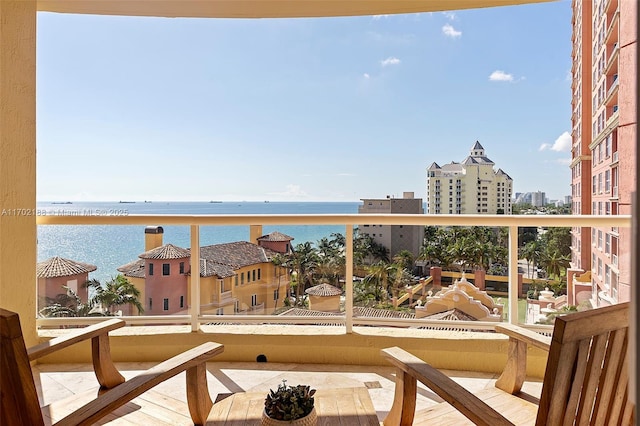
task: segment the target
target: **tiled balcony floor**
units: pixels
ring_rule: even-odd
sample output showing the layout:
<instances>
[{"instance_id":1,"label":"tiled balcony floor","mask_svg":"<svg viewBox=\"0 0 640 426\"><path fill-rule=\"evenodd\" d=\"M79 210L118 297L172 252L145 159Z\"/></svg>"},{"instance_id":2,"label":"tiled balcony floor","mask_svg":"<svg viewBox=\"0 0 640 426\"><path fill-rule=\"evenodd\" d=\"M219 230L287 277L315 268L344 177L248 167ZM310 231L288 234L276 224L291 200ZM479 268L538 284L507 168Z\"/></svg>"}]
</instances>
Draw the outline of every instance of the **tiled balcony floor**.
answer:
<instances>
[{"instance_id":1,"label":"tiled balcony floor","mask_svg":"<svg viewBox=\"0 0 640 426\"><path fill-rule=\"evenodd\" d=\"M367 386L379 419L383 420L391 406L394 394L394 371L393 367L367 366L267 363L243 362L213 362L207 364L209 388L213 401L227 393L247 391L261 391L266 393L286 379L288 384L310 384L314 389ZM140 407L147 406L145 424L191 424L186 403L185 374L183 373L159 385L130 404L128 409L120 410L117 417L113 416L105 419L107 424L140 424ZM98 388L91 364L41 364L34 367L34 375L42 406L62 400L75 399L74 395L83 394L94 398ZM471 372L443 371L473 393L492 386L499 375ZM419 384L417 411L442 401L434 393ZM118 363L117 367L125 377L129 378L154 365L154 363ZM540 397L542 382L536 379L529 379L522 390L535 397Z\"/></svg>"}]
</instances>

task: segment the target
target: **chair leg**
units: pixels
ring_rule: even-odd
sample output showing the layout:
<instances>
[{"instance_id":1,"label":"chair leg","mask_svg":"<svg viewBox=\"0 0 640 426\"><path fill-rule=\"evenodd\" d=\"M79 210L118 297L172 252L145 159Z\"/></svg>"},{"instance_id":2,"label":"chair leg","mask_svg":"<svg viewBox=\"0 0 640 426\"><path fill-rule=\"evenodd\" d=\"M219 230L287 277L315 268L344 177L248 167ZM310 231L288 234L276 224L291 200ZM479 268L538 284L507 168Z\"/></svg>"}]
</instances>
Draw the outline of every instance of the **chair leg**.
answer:
<instances>
[{"instance_id":1,"label":"chair leg","mask_svg":"<svg viewBox=\"0 0 640 426\"><path fill-rule=\"evenodd\" d=\"M193 367L186 370L186 378L187 400L191 417L195 425L201 425L205 424L213 405L208 389L206 373L206 363L203 362Z\"/></svg>"},{"instance_id":2,"label":"chair leg","mask_svg":"<svg viewBox=\"0 0 640 426\"><path fill-rule=\"evenodd\" d=\"M387 416L382 423L386 426L408 426L412 425L415 414L417 391L417 382L416 378L404 372L402 369L398 368L396 374L394 399L393 404Z\"/></svg>"},{"instance_id":3,"label":"chair leg","mask_svg":"<svg viewBox=\"0 0 640 426\"><path fill-rule=\"evenodd\" d=\"M496 387L510 394L514 394L520 391L525 380L526 376L526 359L527 343L513 338L509 338L508 357L505 367L501 375L498 379L495 384Z\"/></svg>"},{"instance_id":4,"label":"chair leg","mask_svg":"<svg viewBox=\"0 0 640 426\"><path fill-rule=\"evenodd\" d=\"M109 337L107 333L91 338L92 352L92 360L95 373L102 390L110 389L120 384L125 382L125 378L121 375L113 363L110 352Z\"/></svg>"}]
</instances>

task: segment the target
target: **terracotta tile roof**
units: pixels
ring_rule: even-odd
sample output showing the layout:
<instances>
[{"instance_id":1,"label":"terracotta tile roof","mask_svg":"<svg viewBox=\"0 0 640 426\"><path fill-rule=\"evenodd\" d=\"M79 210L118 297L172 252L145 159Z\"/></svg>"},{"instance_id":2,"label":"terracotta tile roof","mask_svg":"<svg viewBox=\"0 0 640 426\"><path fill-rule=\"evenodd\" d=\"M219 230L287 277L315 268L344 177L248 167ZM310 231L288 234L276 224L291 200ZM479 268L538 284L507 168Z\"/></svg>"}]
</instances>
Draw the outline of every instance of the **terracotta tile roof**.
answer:
<instances>
[{"instance_id":1,"label":"terracotta tile roof","mask_svg":"<svg viewBox=\"0 0 640 426\"><path fill-rule=\"evenodd\" d=\"M382 309L370 308L358 307L354 307L353 317L360 317L389 318L414 319L416 314L401 311L397 311Z\"/></svg>"},{"instance_id":2,"label":"terracotta tile roof","mask_svg":"<svg viewBox=\"0 0 640 426\"><path fill-rule=\"evenodd\" d=\"M297 308L292 308L279 314L278 316L336 316L341 316L342 313L317 311L313 310Z\"/></svg>"},{"instance_id":3,"label":"terracotta tile roof","mask_svg":"<svg viewBox=\"0 0 640 426\"><path fill-rule=\"evenodd\" d=\"M216 276L220 278L226 278L236 275L235 270L247 266L269 262L276 252L245 241L241 241L200 247L200 273L202 277ZM150 250L138 256L142 259L138 259L116 269L126 276L138 278L145 278L145 259L156 259L160 260L190 258L190 249L185 249L169 244Z\"/></svg>"},{"instance_id":4,"label":"terracotta tile roof","mask_svg":"<svg viewBox=\"0 0 640 426\"><path fill-rule=\"evenodd\" d=\"M424 317L426 319L443 320L447 320L452 321L450 320L469 321L477 321L477 319L459 310L454 308L454 309L449 310L428 316Z\"/></svg>"},{"instance_id":5,"label":"terracotta tile roof","mask_svg":"<svg viewBox=\"0 0 640 426\"><path fill-rule=\"evenodd\" d=\"M271 258L277 254L275 251L244 241L238 241L229 243L219 244L201 247L200 252L200 257L217 263L227 265L237 269L243 267L261 263L270 262Z\"/></svg>"},{"instance_id":6,"label":"terracotta tile roof","mask_svg":"<svg viewBox=\"0 0 640 426\"><path fill-rule=\"evenodd\" d=\"M38 278L50 278L68 276L92 272L96 270L97 266L86 263L79 262L55 256L43 262L37 263L36 272Z\"/></svg>"},{"instance_id":7,"label":"terracotta tile roof","mask_svg":"<svg viewBox=\"0 0 640 426\"><path fill-rule=\"evenodd\" d=\"M268 241L277 242L286 241L290 241L294 240L294 238L280 232L276 231L275 231L265 235L264 235L258 238L259 241Z\"/></svg>"},{"instance_id":8,"label":"terracotta tile roof","mask_svg":"<svg viewBox=\"0 0 640 426\"><path fill-rule=\"evenodd\" d=\"M124 276L135 278L145 278L145 262L143 259L139 259L117 268L117 271L122 272Z\"/></svg>"},{"instance_id":9,"label":"terracotta tile roof","mask_svg":"<svg viewBox=\"0 0 640 426\"><path fill-rule=\"evenodd\" d=\"M220 278L225 278L230 277L236 275L233 268L231 266L215 262L209 259L204 259L200 258L200 276L205 277L216 276Z\"/></svg>"},{"instance_id":10,"label":"terracotta tile roof","mask_svg":"<svg viewBox=\"0 0 640 426\"><path fill-rule=\"evenodd\" d=\"M378 318L394 318L411 319L415 318L415 314L399 311L394 311L382 309L355 307L353 307L353 317L364 317L362 316ZM292 308L280 314L282 316L339 316L343 313L327 312L296 308Z\"/></svg>"},{"instance_id":11,"label":"terracotta tile roof","mask_svg":"<svg viewBox=\"0 0 640 426\"><path fill-rule=\"evenodd\" d=\"M324 284L317 285L309 288L305 290L305 293L315 296L334 296L342 294L342 290L336 287L326 283L322 283Z\"/></svg>"},{"instance_id":12,"label":"terracotta tile roof","mask_svg":"<svg viewBox=\"0 0 640 426\"><path fill-rule=\"evenodd\" d=\"M181 248L172 244L167 244L160 247L155 248L139 255L140 258L145 259L158 259L160 260L173 259L190 258L190 252L186 249Z\"/></svg>"}]
</instances>

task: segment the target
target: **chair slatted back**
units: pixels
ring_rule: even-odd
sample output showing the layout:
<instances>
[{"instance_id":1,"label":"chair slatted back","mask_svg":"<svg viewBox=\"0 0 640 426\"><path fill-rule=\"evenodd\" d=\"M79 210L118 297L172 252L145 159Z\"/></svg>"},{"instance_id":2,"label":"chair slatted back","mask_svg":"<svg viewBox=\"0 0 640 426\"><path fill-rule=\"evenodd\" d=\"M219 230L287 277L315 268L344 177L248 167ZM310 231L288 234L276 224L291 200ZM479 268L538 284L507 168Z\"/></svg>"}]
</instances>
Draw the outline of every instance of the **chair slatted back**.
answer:
<instances>
[{"instance_id":1,"label":"chair slatted back","mask_svg":"<svg viewBox=\"0 0 640 426\"><path fill-rule=\"evenodd\" d=\"M0 412L0 425L7 425L18 426L22 425L37 426L44 424L36 389L19 320L18 314L0 308L0 397L1 401Z\"/></svg>"},{"instance_id":2,"label":"chair slatted back","mask_svg":"<svg viewBox=\"0 0 640 426\"><path fill-rule=\"evenodd\" d=\"M556 318L544 379L536 425L543 425L604 425L629 424L633 411L633 405L628 402L628 361L627 357L629 314L629 303L625 303L563 316Z\"/></svg>"}]
</instances>

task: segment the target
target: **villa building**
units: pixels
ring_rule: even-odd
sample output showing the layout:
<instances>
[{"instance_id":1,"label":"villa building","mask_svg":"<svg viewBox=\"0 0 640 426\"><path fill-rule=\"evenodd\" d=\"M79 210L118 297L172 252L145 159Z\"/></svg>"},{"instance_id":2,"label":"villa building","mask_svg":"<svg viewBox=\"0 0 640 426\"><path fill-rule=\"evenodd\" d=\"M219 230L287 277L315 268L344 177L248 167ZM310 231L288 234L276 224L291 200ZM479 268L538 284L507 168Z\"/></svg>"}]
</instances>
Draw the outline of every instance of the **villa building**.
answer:
<instances>
[{"instance_id":1,"label":"villa building","mask_svg":"<svg viewBox=\"0 0 640 426\"><path fill-rule=\"evenodd\" d=\"M441 166L434 162L427 168L427 214L511 214L513 179L501 169L494 170L494 162L488 158L482 145L476 141L469 154L461 163L454 162Z\"/></svg>"},{"instance_id":2,"label":"villa building","mask_svg":"<svg viewBox=\"0 0 640 426\"><path fill-rule=\"evenodd\" d=\"M281 233L275 232L258 238L256 243L242 241L204 246L200 248L200 290L201 312L212 314L259 313L270 313L284 304L290 279L287 269L273 264L270 259L279 252L264 246L265 241L272 244L281 243L287 249L292 238ZM139 259L118 268L141 292L141 301L147 315L169 315L187 312L191 273L190 250L170 244L162 244L162 227L148 227L149 232L145 231L145 245L148 250L139 255Z\"/></svg>"},{"instance_id":3,"label":"villa building","mask_svg":"<svg viewBox=\"0 0 640 426\"><path fill-rule=\"evenodd\" d=\"M373 240L388 249L390 258L391 258L401 251L407 250L415 256L418 256L424 237L424 227L420 226L386 225L365 224L358 227L360 234L371 236ZM383 199L362 199L363 204L358 209L358 214L424 214L423 203L422 198L415 198L413 192L404 192L402 198L396 198L388 196Z\"/></svg>"},{"instance_id":4,"label":"villa building","mask_svg":"<svg viewBox=\"0 0 640 426\"><path fill-rule=\"evenodd\" d=\"M54 299L60 294L67 294L63 287L67 287L80 297L80 299L86 302L88 298L88 288L82 285L89 280L88 274L98 268L94 265L76 261L56 256L39 263L36 266L37 285L39 298L38 303L38 311L47 305L47 299Z\"/></svg>"},{"instance_id":5,"label":"villa building","mask_svg":"<svg viewBox=\"0 0 640 426\"><path fill-rule=\"evenodd\" d=\"M589 1L573 0L572 101L572 213L578 215L631 215L631 197L635 189L636 124L637 2L617 0L599 0ZM600 228L573 227L572 232L572 253L570 278L591 270L591 304L601 306L630 300L630 266L631 229L614 227ZM572 279L568 286L575 286Z\"/></svg>"}]
</instances>

